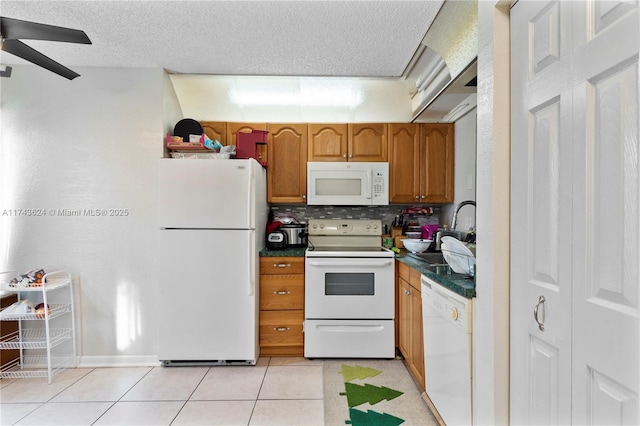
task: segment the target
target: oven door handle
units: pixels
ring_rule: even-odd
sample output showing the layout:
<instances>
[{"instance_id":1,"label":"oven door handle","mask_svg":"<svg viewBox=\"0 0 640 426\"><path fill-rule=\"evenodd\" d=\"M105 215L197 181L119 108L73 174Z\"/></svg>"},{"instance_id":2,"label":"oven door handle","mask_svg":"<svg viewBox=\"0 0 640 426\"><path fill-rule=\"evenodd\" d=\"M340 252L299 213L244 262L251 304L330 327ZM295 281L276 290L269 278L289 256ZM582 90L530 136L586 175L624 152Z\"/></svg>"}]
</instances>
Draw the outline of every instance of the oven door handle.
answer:
<instances>
[{"instance_id":1,"label":"oven door handle","mask_svg":"<svg viewBox=\"0 0 640 426\"><path fill-rule=\"evenodd\" d=\"M379 332L384 331L385 326L376 324L377 325L319 325L316 327L318 331L325 332L339 333L362 332Z\"/></svg>"},{"instance_id":2,"label":"oven door handle","mask_svg":"<svg viewBox=\"0 0 640 426\"><path fill-rule=\"evenodd\" d=\"M327 267L325 266L334 267L385 267L389 266L393 264L393 260L384 261L375 263L346 262L342 262L330 261L326 262L318 261L310 261L307 263L311 266L316 266Z\"/></svg>"}]
</instances>

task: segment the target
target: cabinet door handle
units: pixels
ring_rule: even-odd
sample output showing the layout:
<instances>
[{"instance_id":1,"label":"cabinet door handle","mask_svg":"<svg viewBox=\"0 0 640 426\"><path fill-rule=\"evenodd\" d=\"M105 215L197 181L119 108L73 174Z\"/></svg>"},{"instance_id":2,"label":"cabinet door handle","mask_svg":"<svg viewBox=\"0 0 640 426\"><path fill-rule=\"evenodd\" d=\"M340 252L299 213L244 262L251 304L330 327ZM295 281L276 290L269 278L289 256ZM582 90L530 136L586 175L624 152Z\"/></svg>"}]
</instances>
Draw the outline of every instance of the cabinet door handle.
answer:
<instances>
[{"instance_id":1,"label":"cabinet door handle","mask_svg":"<svg viewBox=\"0 0 640 426\"><path fill-rule=\"evenodd\" d=\"M277 268L284 268L291 267L291 264L287 264L282 263L278 264L274 264L273 266Z\"/></svg>"},{"instance_id":2,"label":"cabinet door handle","mask_svg":"<svg viewBox=\"0 0 640 426\"><path fill-rule=\"evenodd\" d=\"M420 198L418 194L417 196L416 194L415 199L419 199Z\"/></svg>"},{"instance_id":3,"label":"cabinet door handle","mask_svg":"<svg viewBox=\"0 0 640 426\"><path fill-rule=\"evenodd\" d=\"M343 154L343 158L347 158L347 155L345 154Z\"/></svg>"},{"instance_id":4,"label":"cabinet door handle","mask_svg":"<svg viewBox=\"0 0 640 426\"><path fill-rule=\"evenodd\" d=\"M288 327L274 327L273 330L279 332L285 332L290 330L290 328Z\"/></svg>"},{"instance_id":5,"label":"cabinet door handle","mask_svg":"<svg viewBox=\"0 0 640 426\"><path fill-rule=\"evenodd\" d=\"M290 291L282 290L280 291L274 291L273 294L278 295L287 295L291 293Z\"/></svg>"},{"instance_id":6,"label":"cabinet door handle","mask_svg":"<svg viewBox=\"0 0 640 426\"><path fill-rule=\"evenodd\" d=\"M410 294L412 293L408 290L405 290L405 294L408 296L412 295Z\"/></svg>"},{"instance_id":7,"label":"cabinet door handle","mask_svg":"<svg viewBox=\"0 0 640 426\"><path fill-rule=\"evenodd\" d=\"M424 199L427 197L423 195L422 194L421 198Z\"/></svg>"},{"instance_id":8,"label":"cabinet door handle","mask_svg":"<svg viewBox=\"0 0 640 426\"><path fill-rule=\"evenodd\" d=\"M305 199L306 199L306 195L302 195L302 198Z\"/></svg>"},{"instance_id":9,"label":"cabinet door handle","mask_svg":"<svg viewBox=\"0 0 640 426\"><path fill-rule=\"evenodd\" d=\"M544 296L541 295L537 304L535 305L533 315L534 313L534 318L540 330L543 331L545 330L544 321L544 304L546 300ZM542 321L539 319L538 314L539 307L542 307Z\"/></svg>"}]
</instances>

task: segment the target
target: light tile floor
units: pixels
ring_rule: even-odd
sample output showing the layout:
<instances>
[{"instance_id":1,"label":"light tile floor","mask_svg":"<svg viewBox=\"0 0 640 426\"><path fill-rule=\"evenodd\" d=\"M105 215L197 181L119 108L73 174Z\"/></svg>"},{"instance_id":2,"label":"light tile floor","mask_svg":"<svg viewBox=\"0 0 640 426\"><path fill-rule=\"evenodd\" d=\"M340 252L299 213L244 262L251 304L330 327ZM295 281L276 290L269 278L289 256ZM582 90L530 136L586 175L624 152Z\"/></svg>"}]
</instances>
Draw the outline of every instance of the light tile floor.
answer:
<instances>
[{"instance_id":1,"label":"light tile floor","mask_svg":"<svg viewBox=\"0 0 640 426\"><path fill-rule=\"evenodd\" d=\"M0 425L233 425L324 425L323 376L323 361L298 358L273 357L260 358L256 366L177 367L173 368L153 367L70 369L58 374L50 386L45 379L30 379L0 380Z\"/></svg>"}]
</instances>

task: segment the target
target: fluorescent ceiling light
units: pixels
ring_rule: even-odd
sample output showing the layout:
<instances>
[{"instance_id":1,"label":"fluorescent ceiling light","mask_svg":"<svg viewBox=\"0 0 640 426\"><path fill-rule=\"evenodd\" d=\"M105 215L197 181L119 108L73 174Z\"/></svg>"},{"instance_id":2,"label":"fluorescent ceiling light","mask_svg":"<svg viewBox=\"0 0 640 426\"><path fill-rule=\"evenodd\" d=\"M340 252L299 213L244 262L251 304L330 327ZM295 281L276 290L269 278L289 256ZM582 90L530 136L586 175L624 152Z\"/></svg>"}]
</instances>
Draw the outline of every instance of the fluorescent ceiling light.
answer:
<instances>
[{"instance_id":1,"label":"fluorescent ceiling light","mask_svg":"<svg viewBox=\"0 0 640 426\"><path fill-rule=\"evenodd\" d=\"M238 78L233 86L229 91L229 99L234 103L240 106L306 106L355 107L363 103L364 99L364 90L356 78L341 78L283 77L274 78L266 77L262 78L253 77L251 78Z\"/></svg>"}]
</instances>

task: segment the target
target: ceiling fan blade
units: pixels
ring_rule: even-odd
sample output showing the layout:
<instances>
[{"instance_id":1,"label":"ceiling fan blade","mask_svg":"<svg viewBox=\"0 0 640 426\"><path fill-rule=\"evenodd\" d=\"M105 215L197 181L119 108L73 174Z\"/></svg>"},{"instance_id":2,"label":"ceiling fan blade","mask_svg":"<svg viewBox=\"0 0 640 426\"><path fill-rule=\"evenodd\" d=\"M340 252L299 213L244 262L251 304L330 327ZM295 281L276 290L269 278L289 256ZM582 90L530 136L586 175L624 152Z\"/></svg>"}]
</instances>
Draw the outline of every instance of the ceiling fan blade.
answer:
<instances>
[{"instance_id":1,"label":"ceiling fan blade","mask_svg":"<svg viewBox=\"0 0 640 426\"><path fill-rule=\"evenodd\" d=\"M65 42L87 44L91 44L90 40L84 31L38 23L4 17L0 17L0 31L4 39L27 39Z\"/></svg>"},{"instance_id":2,"label":"ceiling fan blade","mask_svg":"<svg viewBox=\"0 0 640 426\"><path fill-rule=\"evenodd\" d=\"M71 80L79 76L77 73L46 56L18 40L4 40L2 44L2 50L12 54L33 63L68 79Z\"/></svg>"}]
</instances>

